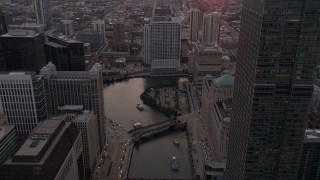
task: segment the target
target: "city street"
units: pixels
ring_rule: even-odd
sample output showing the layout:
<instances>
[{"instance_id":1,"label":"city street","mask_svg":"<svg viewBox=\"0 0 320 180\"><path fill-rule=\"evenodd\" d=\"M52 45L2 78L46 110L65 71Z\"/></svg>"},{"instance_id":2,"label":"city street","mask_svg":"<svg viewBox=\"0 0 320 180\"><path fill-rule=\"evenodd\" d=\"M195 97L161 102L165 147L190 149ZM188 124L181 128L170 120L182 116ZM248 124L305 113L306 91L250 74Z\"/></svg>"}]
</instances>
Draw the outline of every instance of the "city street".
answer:
<instances>
[{"instance_id":1,"label":"city street","mask_svg":"<svg viewBox=\"0 0 320 180\"><path fill-rule=\"evenodd\" d=\"M97 167L92 179L108 179L112 180L119 179L125 177L128 169L128 165L130 161L128 157L131 151L132 145L130 142L129 137L126 130L123 126L119 125L114 121L106 117L106 125L107 141L105 146L104 151L98 159Z\"/></svg>"}]
</instances>

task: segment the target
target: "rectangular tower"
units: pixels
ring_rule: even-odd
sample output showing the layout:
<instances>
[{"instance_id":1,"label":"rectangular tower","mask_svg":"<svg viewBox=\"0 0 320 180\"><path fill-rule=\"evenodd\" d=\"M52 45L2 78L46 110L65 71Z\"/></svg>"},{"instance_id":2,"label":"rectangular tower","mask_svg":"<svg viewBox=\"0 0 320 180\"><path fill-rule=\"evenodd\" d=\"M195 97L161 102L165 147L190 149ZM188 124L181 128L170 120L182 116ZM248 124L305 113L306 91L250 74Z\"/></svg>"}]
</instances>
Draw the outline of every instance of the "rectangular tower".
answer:
<instances>
[{"instance_id":1,"label":"rectangular tower","mask_svg":"<svg viewBox=\"0 0 320 180\"><path fill-rule=\"evenodd\" d=\"M102 79L102 67L100 64L96 63L91 70L87 71L56 71L56 66L50 63L41 70L40 74L44 75L45 79L46 93L48 108L48 115L54 115L58 114L59 107L67 105L83 105L85 110L92 110L97 115L97 119L99 138L100 151L103 147L106 139L105 123L104 118L105 117L104 108L103 84Z\"/></svg>"},{"instance_id":2,"label":"rectangular tower","mask_svg":"<svg viewBox=\"0 0 320 180\"><path fill-rule=\"evenodd\" d=\"M203 17L203 21L202 36L202 41L205 43L209 43L218 44L219 40L220 24L220 13L216 12L214 12L209 14L208 14Z\"/></svg>"},{"instance_id":3,"label":"rectangular tower","mask_svg":"<svg viewBox=\"0 0 320 180\"><path fill-rule=\"evenodd\" d=\"M146 35L144 40L145 46L145 53L144 55L146 59L145 62L150 63L152 72L154 74L160 74L175 73L180 65L181 38L181 27L180 22L176 19L172 19L165 17L152 17L153 21L148 25L144 27L144 35Z\"/></svg>"},{"instance_id":4,"label":"rectangular tower","mask_svg":"<svg viewBox=\"0 0 320 180\"><path fill-rule=\"evenodd\" d=\"M49 0L34 0L34 7L36 18L37 23L39 24L43 24L45 27L45 29L49 29L51 27L52 23L52 16L51 11L50 4Z\"/></svg>"},{"instance_id":5,"label":"rectangular tower","mask_svg":"<svg viewBox=\"0 0 320 180\"><path fill-rule=\"evenodd\" d=\"M319 44L320 33L319 24L319 13L314 13L320 11L320 1L316 0L244 0L241 18L241 27L239 51L235 80L231 127L230 132L230 141L227 158L226 177L230 179L297 179L297 175L307 119L307 114L312 94L316 67L320 57Z\"/></svg>"},{"instance_id":6,"label":"rectangular tower","mask_svg":"<svg viewBox=\"0 0 320 180\"><path fill-rule=\"evenodd\" d=\"M320 130L318 129L311 129L313 130L308 129L307 131L306 129L306 134L301 157L298 175L298 179L300 180L304 180L319 179L320 171L319 173L320 165Z\"/></svg>"},{"instance_id":7,"label":"rectangular tower","mask_svg":"<svg viewBox=\"0 0 320 180\"><path fill-rule=\"evenodd\" d=\"M199 21L200 11L199 9L192 9L190 12L190 39L191 41L195 41L198 40L199 25Z\"/></svg>"},{"instance_id":8,"label":"rectangular tower","mask_svg":"<svg viewBox=\"0 0 320 180\"><path fill-rule=\"evenodd\" d=\"M0 75L0 112L6 115L9 125L14 125L18 136L23 139L31 133L33 129L39 122L47 117L47 111L45 95L45 89L44 84L43 77L37 75L25 73L16 73L12 72L12 73Z\"/></svg>"},{"instance_id":9,"label":"rectangular tower","mask_svg":"<svg viewBox=\"0 0 320 180\"><path fill-rule=\"evenodd\" d=\"M125 27L123 22L115 22L113 25L113 42L115 47L119 47L124 45L125 39Z\"/></svg>"},{"instance_id":10,"label":"rectangular tower","mask_svg":"<svg viewBox=\"0 0 320 180\"><path fill-rule=\"evenodd\" d=\"M47 36L47 40L45 44L45 48L47 61L51 62L56 65L57 70L60 71L84 71L86 66L84 54L84 43L77 41L73 39L61 39L49 36Z\"/></svg>"},{"instance_id":11,"label":"rectangular tower","mask_svg":"<svg viewBox=\"0 0 320 180\"><path fill-rule=\"evenodd\" d=\"M24 30L21 29L17 30L9 30L9 32L0 36L1 53L0 64L0 70L5 71L14 71L18 70L27 71L33 71L38 72L46 64L45 51L44 47L45 43L45 38L43 33L39 33L33 30Z\"/></svg>"},{"instance_id":12,"label":"rectangular tower","mask_svg":"<svg viewBox=\"0 0 320 180\"><path fill-rule=\"evenodd\" d=\"M12 158L6 160L0 168L0 179L78 179L84 179L82 155L83 150L80 132L72 122L66 122L62 120L55 119L51 119L40 122L23 144L14 154Z\"/></svg>"}]
</instances>

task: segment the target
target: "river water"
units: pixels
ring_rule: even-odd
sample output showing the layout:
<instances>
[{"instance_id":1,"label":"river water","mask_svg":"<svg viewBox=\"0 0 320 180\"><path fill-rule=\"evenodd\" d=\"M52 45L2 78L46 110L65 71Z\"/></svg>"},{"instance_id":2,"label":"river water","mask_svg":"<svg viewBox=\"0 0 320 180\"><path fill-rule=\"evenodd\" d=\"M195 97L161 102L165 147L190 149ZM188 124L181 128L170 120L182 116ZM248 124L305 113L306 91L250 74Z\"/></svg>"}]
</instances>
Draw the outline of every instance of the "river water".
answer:
<instances>
[{"instance_id":1,"label":"river water","mask_svg":"<svg viewBox=\"0 0 320 180\"><path fill-rule=\"evenodd\" d=\"M192 170L185 131L176 131L174 132L166 133L163 135L142 143L141 145L134 147L129 173L129 178L150 178L183 179L192 179ZM132 129L134 123L139 122L143 125L148 125L168 119L167 117L145 105L143 111L137 110L136 105L137 103L143 104L139 96L146 88L154 86L160 82L178 81L179 82L188 80L185 78L181 78L163 77L161 78L138 78L130 79L126 81L118 82L109 85L104 88L104 99L106 116L115 121L119 124L124 126L127 130ZM170 160L172 156L176 156L179 162L179 171L172 171L170 167ZM181 146L177 147L172 143L172 138L178 138Z\"/></svg>"}]
</instances>

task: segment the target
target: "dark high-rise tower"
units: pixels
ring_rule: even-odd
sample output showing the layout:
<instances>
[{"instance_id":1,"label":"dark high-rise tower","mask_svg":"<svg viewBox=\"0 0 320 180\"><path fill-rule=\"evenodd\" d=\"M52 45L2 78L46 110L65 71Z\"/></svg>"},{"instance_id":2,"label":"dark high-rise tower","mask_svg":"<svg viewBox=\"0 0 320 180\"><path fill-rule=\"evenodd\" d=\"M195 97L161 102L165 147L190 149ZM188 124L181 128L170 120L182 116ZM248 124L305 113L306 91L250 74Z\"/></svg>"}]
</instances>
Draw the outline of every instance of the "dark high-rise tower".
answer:
<instances>
[{"instance_id":1,"label":"dark high-rise tower","mask_svg":"<svg viewBox=\"0 0 320 180\"><path fill-rule=\"evenodd\" d=\"M33 71L38 72L46 64L45 51L45 39L43 33L36 32L33 30L22 30L9 30L9 32L0 36L0 43L1 47L0 54L1 58L0 59L0 70L5 71L15 71L19 70L26 71Z\"/></svg>"},{"instance_id":2,"label":"dark high-rise tower","mask_svg":"<svg viewBox=\"0 0 320 180\"><path fill-rule=\"evenodd\" d=\"M320 47L319 40L320 36L319 21L319 13L314 13L320 11L320 0L244 0L242 11L239 56L235 81L232 114L232 122L230 132L230 141L227 159L226 177L231 180L236 179L296 179L302 145L304 141L304 132L306 125L308 107L311 99L316 66L320 57L319 51Z\"/></svg>"},{"instance_id":3,"label":"dark high-rise tower","mask_svg":"<svg viewBox=\"0 0 320 180\"><path fill-rule=\"evenodd\" d=\"M56 65L57 70L60 71L84 71L85 69L85 65L84 52L83 43L72 39L66 39L66 40L48 36L45 44L45 48L47 61L51 62Z\"/></svg>"}]
</instances>

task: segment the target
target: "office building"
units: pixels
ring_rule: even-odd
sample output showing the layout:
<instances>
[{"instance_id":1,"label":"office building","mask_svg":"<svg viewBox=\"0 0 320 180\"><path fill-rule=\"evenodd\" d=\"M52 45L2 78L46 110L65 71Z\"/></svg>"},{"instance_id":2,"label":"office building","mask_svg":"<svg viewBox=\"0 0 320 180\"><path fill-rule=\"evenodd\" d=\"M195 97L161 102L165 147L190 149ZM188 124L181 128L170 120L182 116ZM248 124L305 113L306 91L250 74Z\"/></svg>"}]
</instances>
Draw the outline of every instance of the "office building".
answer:
<instances>
[{"instance_id":1,"label":"office building","mask_svg":"<svg viewBox=\"0 0 320 180\"><path fill-rule=\"evenodd\" d=\"M32 133L24 143L10 159L6 160L0 168L0 179L6 180L13 179L55 179L59 180L66 179L84 179L83 163L82 158L82 148L80 132L72 122L66 122L62 120L55 119L53 120L45 120L39 123Z\"/></svg>"},{"instance_id":2,"label":"office building","mask_svg":"<svg viewBox=\"0 0 320 180\"><path fill-rule=\"evenodd\" d=\"M57 70L60 71L84 71L86 66L84 54L84 43L77 41L73 39L62 39L49 36L47 36L47 40L45 44L45 48L46 56L47 61L51 62L56 65Z\"/></svg>"},{"instance_id":3,"label":"office building","mask_svg":"<svg viewBox=\"0 0 320 180\"><path fill-rule=\"evenodd\" d=\"M13 17L11 12L7 12L7 11L0 10L0 35L4 34L8 32L8 25L12 24L13 22Z\"/></svg>"},{"instance_id":4,"label":"office building","mask_svg":"<svg viewBox=\"0 0 320 180\"><path fill-rule=\"evenodd\" d=\"M47 29L51 28L52 22L52 17L50 5L50 1L48 0L33 0L34 2L34 7L36 18L37 25L38 24L42 24L46 27L44 28Z\"/></svg>"},{"instance_id":5,"label":"office building","mask_svg":"<svg viewBox=\"0 0 320 180\"><path fill-rule=\"evenodd\" d=\"M8 74L0 74L0 110L7 118L9 125L14 125L19 139L23 140L25 138L31 133L33 129L39 122L47 117L47 111L44 84L43 77L36 75L33 73L24 73L12 72Z\"/></svg>"},{"instance_id":6,"label":"office building","mask_svg":"<svg viewBox=\"0 0 320 180\"><path fill-rule=\"evenodd\" d=\"M202 42L208 44L219 44L220 23L220 18L221 14L217 12L212 12L214 13L207 14L203 17L203 21L202 36Z\"/></svg>"},{"instance_id":7,"label":"office building","mask_svg":"<svg viewBox=\"0 0 320 180\"><path fill-rule=\"evenodd\" d=\"M191 9L190 14L190 40L193 41L197 41L199 37L198 32L199 34L199 20L203 20L198 18L200 17L200 10L198 9Z\"/></svg>"},{"instance_id":8,"label":"office building","mask_svg":"<svg viewBox=\"0 0 320 180\"><path fill-rule=\"evenodd\" d=\"M302 154L301 156L299 169L298 174L298 179L300 180L304 180L319 179L320 173L320 130L318 129L309 129L304 132L306 132L305 139L303 145Z\"/></svg>"},{"instance_id":9,"label":"office building","mask_svg":"<svg viewBox=\"0 0 320 180\"><path fill-rule=\"evenodd\" d=\"M26 71L33 71L38 72L46 63L44 46L45 40L43 33L37 33L33 30L9 30L7 34L0 35L1 54L0 63L0 71L15 71L19 70Z\"/></svg>"},{"instance_id":10,"label":"office building","mask_svg":"<svg viewBox=\"0 0 320 180\"><path fill-rule=\"evenodd\" d=\"M103 39L103 35L98 31L80 31L76 33L76 40L80 41L84 43L90 43L91 45L92 51L96 52L97 51L103 47L104 47L105 43Z\"/></svg>"},{"instance_id":11,"label":"office building","mask_svg":"<svg viewBox=\"0 0 320 180\"><path fill-rule=\"evenodd\" d=\"M244 0L241 17L241 29L239 47L239 54L235 79L232 111L231 116L230 135L226 171L226 179L297 179L299 164L304 138L304 131L306 127L309 107L312 95L316 66L319 62L319 39L320 29L315 27L319 20L320 15L312 12L320 11L320 1L310 0L290 1L292 0L268 1Z\"/></svg>"},{"instance_id":12,"label":"office building","mask_svg":"<svg viewBox=\"0 0 320 180\"><path fill-rule=\"evenodd\" d=\"M180 38L181 34L181 26L178 20L173 18L169 19L157 18L148 25L144 26L144 44L145 42L144 51L144 62L149 65L151 65L151 70L153 74L159 74L176 73L179 66L180 68L180 60L181 42Z\"/></svg>"},{"instance_id":13,"label":"office building","mask_svg":"<svg viewBox=\"0 0 320 180\"><path fill-rule=\"evenodd\" d=\"M48 111L49 115L54 115L58 114L59 107L67 105L83 105L84 109L88 110L92 110L97 117L99 140L99 144L100 150L102 149L106 140L105 124L104 119L105 115L104 110L104 106L102 74L102 66L97 63L93 66L91 70L87 71L57 71L55 65L48 63L48 65L43 68L39 74L44 75L45 79L46 92Z\"/></svg>"},{"instance_id":14,"label":"office building","mask_svg":"<svg viewBox=\"0 0 320 180\"><path fill-rule=\"evenodd\" d=\"M83 105L67 105L58 108L60 114L68 121L72 121L80 131L81 132L81 136L83 149L83 159L86 178L90 178L93 172L97 162L97 159L99 155L99 141L98 133L97 128L98 130L97 118L94 114L92 110L83 110Z\"/></svg>"},{"instance_id":15,"label":"office building","mask_svg":"<svg viewBox=\"0 0 320 180\"><path fill-rule=\"evenodd\" d=\"M1 166L3 162L9 158L16 152L17 148L16 134L14 126L10 125L8 125L5 123L2 124L0 119L0 166ZM2 116L1 113L0 116Z\"/></svg>"},{"instance_id":16,"label":"office building","mask_svg":"<svg viewBox=\"0 0 320 180\"><path fill-rule=\"evenodd\" d=\"M221 48L220 47L212 46L204 46L200 44L196 44L198 45L195 45L193 57L192 57L194 61L193 69L194 67L193 74L194 82L195 82L197 89L201 89L203 84L203 80L206 75L211 75L214 77L219 77L222 71L222 56L223 52Z\"/></svg>"},{"instance_id":17,"label":"office building","mask_svg":"<svg viewBox=\"0 0 320 180\"><path fill-rule=\"evenodd\" d=\"M60 24L60 28L63 35L67 37L72 37L74 34L73 24L73 20L61 20Z\"/></svg>"},{"instance_id":18,"label":"office building","mask_svg":"<svg viewBox=\"0 0 320 180\"><path fill-rule=\"evenodd\" d=\"M113 43L115 47L121 47L119 46L124 45L125 39L125 30L124 23L122 22L115 22L113 25Z\"/></svg>"},{"instance_id":19,"label":"office building","mask_svg":"<svg viewBox=\"0 0 320 180\"><path fill-rule=\"evenodd\" d=\"M204 84L202 90L202 98L201 102L202 106L201 111L201 117L205 126L208 135L209 148L213 150L213 157L215 162L225 162L227 156L227 152L229 139L229 130L231 119L231 111L232 99L234 83L234 77L230 75L226 69L222 76L214 79L211 75L207 75L204 80Z\"/></svg>"},{"instance_id":20,"label":"office building","mask_svg":"<svg viewBox=\"0 0 320 180\"><path fill-rule=\"evenodd\" d=\"M97 31L100 32L101 36L102 40L103 38L103 43L107 42L106 41L105 30L105 22L102 20L96 20L98 21L93 21L92 24L92 29L93 31Z\"/></svg>"}]
</instances>

